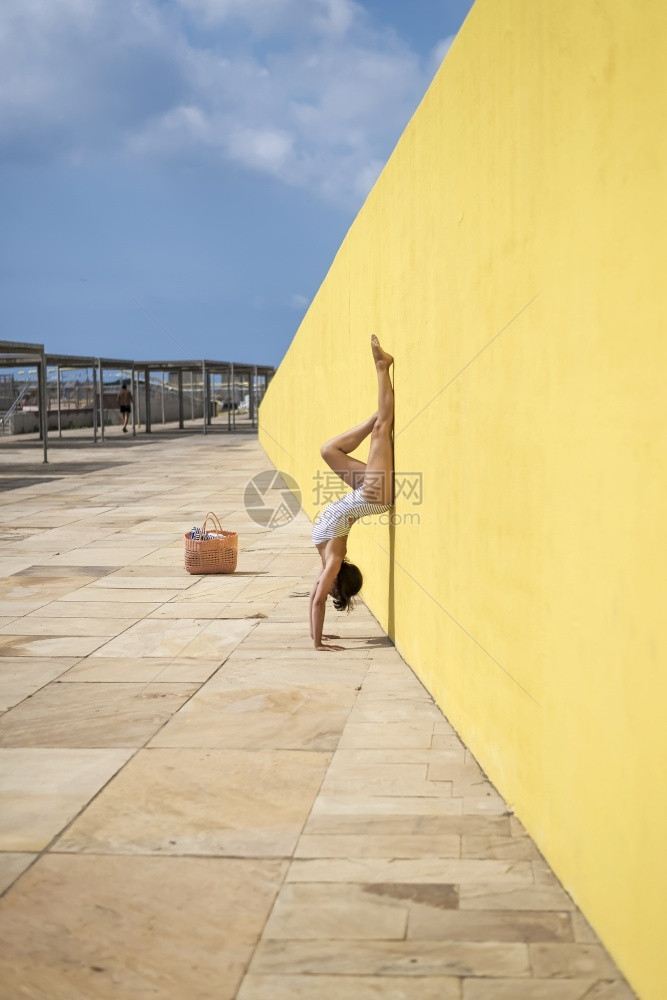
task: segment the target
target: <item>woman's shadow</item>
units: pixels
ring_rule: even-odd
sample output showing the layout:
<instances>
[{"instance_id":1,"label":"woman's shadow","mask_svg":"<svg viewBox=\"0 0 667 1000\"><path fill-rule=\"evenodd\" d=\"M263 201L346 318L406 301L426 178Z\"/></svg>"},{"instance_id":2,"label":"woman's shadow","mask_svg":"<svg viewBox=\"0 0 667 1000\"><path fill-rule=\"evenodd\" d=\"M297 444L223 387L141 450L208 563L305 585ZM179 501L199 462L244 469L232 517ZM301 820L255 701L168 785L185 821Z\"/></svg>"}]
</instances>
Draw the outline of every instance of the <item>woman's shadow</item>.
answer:
<instances>
[{"instance_id":1,"label":"woman's shadow","mask_svg":"<svg viewBox=\"0 0 667 1000\"><path fill-rule=\"evenodd\" d=\"M395 532L396 528L392 517L389 527L389 561L388 584L388 594L387 633L393 645L395 645L395 566L394 558L395 542Z\"/></svg>"},{"instance_id":2,"label":"woman's shadow","mask_svg":"<svg viewBox=\"0 0 667 1000\"><path fill-rule=\"evenodd\" d=\"M394 517L395 507L393 507L390 513L389 526L389 556L388 587L387 598L388 602L387 617L387 634L395 646L395 563L394 559L395 547L395 536L396 526L394 522ZM395 472L395 452L393 434L392 437L392 466ZM396 381L397 377L396 366L394 363L394 391L396 394ZM395 489L395 481L394 484L394 503L396 502ZM395 416L394 418L394 429L395 427Z\"/></svg>"}]
</instances>

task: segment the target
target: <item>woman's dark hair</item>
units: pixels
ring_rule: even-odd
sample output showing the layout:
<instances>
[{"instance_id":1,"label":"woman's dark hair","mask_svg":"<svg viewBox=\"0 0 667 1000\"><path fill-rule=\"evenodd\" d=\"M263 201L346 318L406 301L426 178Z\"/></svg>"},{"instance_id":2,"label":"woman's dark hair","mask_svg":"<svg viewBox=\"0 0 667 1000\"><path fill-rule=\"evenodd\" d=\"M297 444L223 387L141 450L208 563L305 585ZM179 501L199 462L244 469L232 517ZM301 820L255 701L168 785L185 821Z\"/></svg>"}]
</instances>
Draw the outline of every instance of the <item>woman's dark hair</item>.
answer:
<instances>
[{"instance_id":1,"label":"woman's dark hair","mask_svg":"<svg viewBox=\"0 0 667 1000\"><path fill-rule=\"evenodd\" d=\"M357 566L344 560L340 567L331 590L334 606L338 611L345 610L349 613L354 606L353 597L359 593L363 584L363 578L361 572Z\"/></svg>"}]
</instances>

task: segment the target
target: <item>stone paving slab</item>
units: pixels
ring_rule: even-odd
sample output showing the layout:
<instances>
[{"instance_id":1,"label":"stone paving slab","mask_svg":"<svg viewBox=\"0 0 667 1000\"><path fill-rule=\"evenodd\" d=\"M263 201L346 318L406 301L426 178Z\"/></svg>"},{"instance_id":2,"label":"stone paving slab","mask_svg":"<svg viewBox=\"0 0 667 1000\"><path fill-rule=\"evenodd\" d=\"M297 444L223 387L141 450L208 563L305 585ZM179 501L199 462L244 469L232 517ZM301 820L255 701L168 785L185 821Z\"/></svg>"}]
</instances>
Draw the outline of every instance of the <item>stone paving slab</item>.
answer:
<instances>
[{"instance_id":1,"label":"stone paving slab","mask_svg":"<svg viewBox=\"0 0 667 1000\"><path fill-rule=\"evenodd\" d=\"M270 466L252 433L123 436L112 427L103 446L70 431L52 445L49 467L42 466L36 442L0 440L0 463L11 472L0 484L0 933L0 1000L23 996L53 1000L185 1000L588 1000L632 1000L632 991L525 831L363 603L349 617L329 610L327 624L347 648L336 655L317 653L308 636L308 599L319 564L305 514L273 532L249 519L242 502L246 481ZM182 567L183 533L212 509L239 535L238 572L229 576L190 576Z\"/></svg>"},{"instance_id":2,"label":"stone paving slab","mask_svg":"<svg viewBox=\"0 0 667 1000\"><path fill-rule=\"evenodd\" d=\"M249 859L173 857L76 856L52 853L41 856L10 892L0 913L3 948L1 997L31 996L56 1000L157 997L173 1000L206 996L232 1000L278 890L287 862Z\"/></svg>"}]
</instances>

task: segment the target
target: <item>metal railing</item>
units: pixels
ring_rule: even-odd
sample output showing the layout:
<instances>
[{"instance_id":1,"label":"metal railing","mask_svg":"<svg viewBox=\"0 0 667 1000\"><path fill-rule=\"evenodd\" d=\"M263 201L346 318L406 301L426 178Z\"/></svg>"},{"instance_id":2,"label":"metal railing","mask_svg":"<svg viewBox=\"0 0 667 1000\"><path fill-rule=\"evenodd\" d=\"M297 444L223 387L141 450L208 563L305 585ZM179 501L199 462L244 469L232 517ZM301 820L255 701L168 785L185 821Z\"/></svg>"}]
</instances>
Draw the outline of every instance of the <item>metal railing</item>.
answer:
<instances>
[{"instance_id":1,"label":"metal railing","mask_svg":"<svg viewBox=\"0 0 667 1000\"><path fill-rule=\"evenodd\" d=\"M4 414L0 415L0 423L2 427L2 433L4 436L7 423L27 393L29 388L29 385L24 385L19 394L14 400L10 407Z\"/></svg>"},{"instance_id":2,"label":"metal railing","mask_svg":"<svg viewBox=\"0 0 667 1000\"><path fill-rule=\"evenodd\" d=\"M46 368L44 384L44 413L57 415L56 432L62 438L62 430L74 426L92 426L95 443L100 432L103 441L106 426L117 422L117 399L122 383L126 383L133 393L132 434L144 424L148 433L152 425L178 421L183 428L184 421L203 421L204 433L214 417L226 414L228 430L236 430L236 415L250 416L254 428L256 413L267 387L256 374L247 382L235 378L227 379L216 373L209 375L208 386L198 372L183 372L180 379L180 387L162 373L150 373L147 386L145 375L118 367L101 387L97 368ZM5 395L5 405L16 394L7 412L0 415L0 437L25 431L22 423L17 431L18 414L33 414L36 418L40 412L40 394L37 371L28 370L8 375L0 372L0 398ZM148 397L150 401L150 416L145 412Z\"/></svg>"}]
</instances>

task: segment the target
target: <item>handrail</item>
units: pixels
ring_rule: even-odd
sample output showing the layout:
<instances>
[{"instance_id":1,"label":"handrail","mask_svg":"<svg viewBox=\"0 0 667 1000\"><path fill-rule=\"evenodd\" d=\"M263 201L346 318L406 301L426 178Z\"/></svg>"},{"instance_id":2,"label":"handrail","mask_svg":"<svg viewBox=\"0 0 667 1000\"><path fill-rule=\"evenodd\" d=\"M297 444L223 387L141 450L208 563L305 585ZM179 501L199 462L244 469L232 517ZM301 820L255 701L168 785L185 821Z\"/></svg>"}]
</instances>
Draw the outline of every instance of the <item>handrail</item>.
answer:
<instances>
[{"instance_id":1,"label":"handrail","mask_svg":"<svg viewBox=\"0 0 667 1000\"><path fill-rule=\"evenodd\" d=\"M227 405L233 401L235 407L242 402L246 394L245 387L235 383L230 389L224 384L212 387L212 398L217 398L222 404ZM4 415L0 414L1 434L5 434L8 421L26 395L37 387L32 383L25 383L9 409ZM165 395L178 393L178 386L151 377L149 381L150 394L153 399L159 396L164 388ZM185 398L191 394L195 398L202 398L204 387L200 384L189 385L185 384L181 387ZM49 411L57 395L51 383L47 383L47 408ZM76 388L91 393L93 385L92 381L89 383L77 384ZM64 396L60 399L62 409L71 410ZM111 394L113 390L106 385L104 391L106 396ZM88 402L84 401L82 406L77 405L76 409L86 408ZM142 389L146 383L142 379ZM62 389L68 388L66 383Z\"/></svg>"},{"instance_id":2,"label":"handrail","mask_svg":"<svg viewBox=\"0 0 667 1000\"><path fill-rule=\"evenodd\" d=\"M2 432L4 436L6 422L12 415L20 402L27 392L29 387L25 384L21 391L5 414L0 415L0 421L2 424Z\"/></svg>"}]
</instances>

